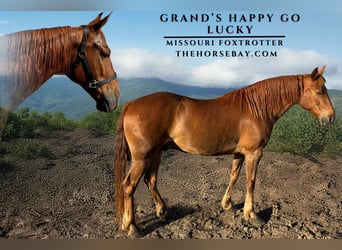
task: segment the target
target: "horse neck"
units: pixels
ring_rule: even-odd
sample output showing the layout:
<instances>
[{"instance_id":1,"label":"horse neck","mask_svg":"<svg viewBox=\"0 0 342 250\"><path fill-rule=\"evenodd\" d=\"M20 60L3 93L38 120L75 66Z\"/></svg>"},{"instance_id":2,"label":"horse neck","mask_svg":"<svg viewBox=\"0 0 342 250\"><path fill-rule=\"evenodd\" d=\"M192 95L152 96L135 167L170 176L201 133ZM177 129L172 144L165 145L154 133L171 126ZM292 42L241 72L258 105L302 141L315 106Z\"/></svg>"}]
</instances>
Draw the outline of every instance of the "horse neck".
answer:
<instances>
[{"instance_id":1,"label":"horse neck","mask_svg":"<svg viewBox=\"0 0 342 250\"><path fill-rule=\"evenodd\" d=\"M61 73L65 74L69 72L76 57L76 50L78 34L76 30L69 27L59 27L57 28L51 28L20 32L9 35L2 38L2 42L4 51L0 54L4 54L5 67L0 70L0 75L3 75L3 82L6 86L7 92L7 98L13 103L9 105L12 110L23 100L35 91L54 74Z\"/></svg>"},{"instance_id":2,"label":"horse neck","mask_svg":"<svg viewBox=\"0 0 342 250\"><path fill-rule=\"evenodd\" d=\"M48 79L54 74L61 73L65 73L70 71L72 63L76 60L76 51L75 47L77 43L75 33L71 27L60 27L56 28L41 29L27 32L32 32L30 42L21 46L25 55L21 57L21 61L29 66L24 66L24 70L27 67L33 70L32 76L37 78L38 82L42 83Z\"/></svg>"},{"instance_id":3,"label":"horse neck","mask_svg":"<svg viewBox=\"0 0 342 250\"><path fill-rule=\"evenodd\" d=\"M273 123L277 121L281 116L295 104L299 102L303 87L303 75L295 75L293 76L284 76L267 79L256 83L243 89L236 91L236 95L241 97L239 106L241 107L241 112L248 113L258 119L261 119Z\"/></svg>"}]
</instances>

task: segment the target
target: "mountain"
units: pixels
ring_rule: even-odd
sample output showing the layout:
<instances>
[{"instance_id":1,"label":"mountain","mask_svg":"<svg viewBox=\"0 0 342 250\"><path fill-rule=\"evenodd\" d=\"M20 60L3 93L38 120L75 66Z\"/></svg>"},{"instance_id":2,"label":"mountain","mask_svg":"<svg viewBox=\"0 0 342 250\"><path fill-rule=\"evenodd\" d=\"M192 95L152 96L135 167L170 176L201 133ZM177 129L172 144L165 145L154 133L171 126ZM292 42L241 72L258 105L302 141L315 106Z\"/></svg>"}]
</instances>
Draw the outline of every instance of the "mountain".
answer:
<instances>
[{"instance_id":1,"label":"mountain","mask_svg":"<svg viewBox=\"0 0 342 250\"><path fill-rule=\"evenodd\" d=\"M60 111L65 113L67 117L77 119L88 113L96 111L96 103L79 85L74 83L65 77L53 77L45 83L34 93L23 102L17 109L19 109L22 107L26 107L43 112L47 111L50 112L58 112Z\"/></svg>"},{"instance_id":2,"label":"mountain","mask_svg":"<svg viewBox=\"0 0 342 250\"><path fill-rule=\"evenodd\" d=\"M67 117L74 119L78 119L86 114L96 111L96 103L80 86L72 82L67 77L53 77L48 81L37 91L22 103L19 107L30 107L31 109L41 111L56 112L60 111L66 114ZM124 104L126 102L151 93L162 91L168 91L191 97L205 99L217 97L232 90L233 89L191 86L174 83L162 80L158 78L124 78L118 80L121 88L121 93L120 104ZM336 113L339 117L342 115L342 90L329 90L329 94L335 107Z\"/></svg>"},{"instance_id":3,"label":"mountain","mask_svg":"<svg viewBox=\"0 0 342 250\"><path fill-rule=\"evenodd\" d=\"M25 107L30 107L31 109L41 111L56 112L60 111L65 113L68 118L78 119L86 114L96 111L96 103L79 85L72 82L67 77L53 77L48 81L37 91L24 101L18 108ZM168 91L196 98L214 98L230 91L232 89L218 88L207 88L194 86L190 86L164 81L158 78L125 78L119 80L121 91L120 105L126 103L126 102L151 93L162 91Z\"/></svg>"},{"instance_id":4,"label":"mountain","mask_svg":"<svg viewBox=\"0 0 342 250\"><path fill-rule=\"evenodd\" d=\"M121 102L125 103L130 100L132 100L145 95L161 91L173 92L178 94L187 96L195 98L205 99L214 98L224 94L232 90L227 88L201 87L178 84L162 80L158 78L131 78L129 79L121 79L119 83L121 88Z\"/></svg>"}]
</instances>

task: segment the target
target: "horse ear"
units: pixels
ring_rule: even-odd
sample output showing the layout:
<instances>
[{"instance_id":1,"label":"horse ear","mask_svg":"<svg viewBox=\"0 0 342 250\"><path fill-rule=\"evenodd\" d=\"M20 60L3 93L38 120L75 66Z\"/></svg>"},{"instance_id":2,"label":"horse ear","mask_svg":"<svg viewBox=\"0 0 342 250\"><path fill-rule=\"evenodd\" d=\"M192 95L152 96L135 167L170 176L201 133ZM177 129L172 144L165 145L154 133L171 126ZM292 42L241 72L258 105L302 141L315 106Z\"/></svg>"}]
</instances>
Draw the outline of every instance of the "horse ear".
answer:
<instances>
[{"instance_id":1,"label":"horse ear","mask_svg":"<svg viewBox=\"0 0 342 250\"><path fill-rule=\"evenodd\" d=\"M93 21L88 24L88 26L92 26L96 32L97 31L100 30L106 23L107 22L109 18L112 13L111 11L106 17L101 20L101 17L103 13L101 12Z\"/></svg>"},{"instance_id":2,"label":"horse ear","mask_svg":"<svg viewBox=\"0 0 342 250\"><path fill-rule=\"evenodd\" d=\"M313 71L312 70L311 77L314 81L315 80L322 76L325 70L326 66L324 64L323 66L319 71L317 66Z\"/></svg>"},{"instance_id":3,"label":"horse ear","mask_svg":"<svg viewBox=\"0 0 342 250\"><path fill-rule=\"evenodd\" d=\"M318 73L321 77L322 76L325 70L326 66L327 65L323 65L321 69L320 69Z\"/></svg>"},{"instance_id":4,"label":"horse ear","mask_svg":"<svg viewBox=\"0 0 342 250\"><path fill-rule=\"evenodd\" d=\"M102 11L100 14L99 12L99 15L93 20L87 25L90 26L94 25L100 21L103 13Z\"/></svg>"}]
</instances>

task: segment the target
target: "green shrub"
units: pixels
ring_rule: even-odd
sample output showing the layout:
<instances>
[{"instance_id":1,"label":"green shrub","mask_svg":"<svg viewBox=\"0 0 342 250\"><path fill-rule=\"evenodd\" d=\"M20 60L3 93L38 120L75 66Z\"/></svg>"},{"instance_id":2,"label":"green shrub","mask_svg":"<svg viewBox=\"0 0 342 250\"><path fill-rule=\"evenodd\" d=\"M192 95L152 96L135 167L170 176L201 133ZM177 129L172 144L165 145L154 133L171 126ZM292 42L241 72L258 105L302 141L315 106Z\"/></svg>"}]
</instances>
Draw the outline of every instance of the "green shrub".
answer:
<instances>
[{"instance_id":1,"label":"green shrub","mask_svg":"<svg viewBox=\"0 0 342 250\"><path fill-rule=\"evenodd\" d=\"M21 138L32 138L36 136L40 132L46 132L54 130L69 130L75 128L77 124L76 122L65 117L65 114L61 112L51 113L46 112L40 113L36 111L32 111L28 108L23 108L18 111L14 113L8 113L7 123L2 133L2 138L6 139Z\"/></svg>"},{"instance_id":2,"label":"green shrub","mask_svg":"<svg viewBox=\"0 0 342 250\"><path fill-rule=\"evenodd\" d=\"M334 124L327 126L321 126L315 117L308 112L303 110L297 106L292 108L283 116L279 120L274 126L272 135L266 150L277 152L287 152L299 154L319 154L330 157L335 156L342 156L342 123L341 116L336 117ZM78 121L71 120L65 117L64 113L60 112L54 113L39 113L36 111L31 111L27 108L24 108L15 113L6 113L7 123L6 127L2 130L2 138L6 139L21 138L32 138L36 136L40 133L55 130L70 130L76 128L81 128L103 133L115 133L117 120L121 110L121 107L113 113L94 112L83 117ZM25 158L34 157L38 155L44 156L49 156L49 151L47 147L38 143L26 143L22 142L10 150L11 152L20 155ZM0 150L3 154L6 150L3 146Z\"/></svg>"},{"instance_id":3,"label":"green shrub","mask_svg":"<svg viewBox=\"0 0 342 250\"><path fill-rule=\"evenodd\" d=\"M110 133L114 134L116 130L116 123L121 110L121 108L119 108L113 113L96 112L86 115L80 119L78 125L80 128L89 129L93 131L106 133Z\"/></svg>"},{"instance_id":4,"label":"green shrub","mask_svg":"<svg viewBox=\"0 0 342 250\"><path fill-rule=\"evenodd\" d=\"M13 145L8 149L10 154L14 155L17 157L26 159L43 158L50 158L54 156L48 146L39 142L26 139L20 139L17 143Z\"/></svg>"},{"instance_id":5,"label":"green shrub","mask_svg":"<svg viewBox=\"0 0 342 250\"><path fill-rule=\"evenodd\" d=\"M43 114L48 117L48 121L47 124L49 129L52 130L69 130L73 129L77 127L77 122L73 120L67 118L63 112L61 112L49 113L47 112Z\"/></svg>"},{"instance_id":6,"label":"green shrub","mask_svg":"<svg viewBox=\"0 0 342 250\"><path fill-rule=\"evenodd\" d=\"M72 120L67 118L64 113L60 112L52 113L47 112L41 113L38 112L25 107L15 112L2 113L6 115L7 125L1 127L2 139L27 138L34 138L37 134L56 130L69 130L79 128L89 129L93 131L114 134L116 129L116 122L121 110L120 108L113 113L95 112L84 116L78 121Z\"/></svg>"},{"instance_id":7,"label":"green shrub","mask_svg":"<svg viewBox=\"0 0 342 250\"><path fill-rule=\"evenodd\" d=\"M342 123L339 116L333 124L328 126L321 126L316 118L308 112L296 106L291 109L282 117L278 121L274 126L271 138L266 149L271 151L280 152L289 152L299 154L321 154L326 156L341 155L342 153Z\"/></svg>"}]
</instances>

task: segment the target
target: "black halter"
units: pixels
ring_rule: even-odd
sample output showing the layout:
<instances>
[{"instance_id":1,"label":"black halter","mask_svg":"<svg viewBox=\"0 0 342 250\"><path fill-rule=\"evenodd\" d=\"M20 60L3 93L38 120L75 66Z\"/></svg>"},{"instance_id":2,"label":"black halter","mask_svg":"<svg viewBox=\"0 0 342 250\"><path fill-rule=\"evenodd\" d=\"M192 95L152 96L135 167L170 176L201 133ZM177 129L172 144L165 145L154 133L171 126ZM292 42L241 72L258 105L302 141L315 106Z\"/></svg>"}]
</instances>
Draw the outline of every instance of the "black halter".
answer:
<instances>
[{"instance_id":1,"label":"black halter","mask_svg":"<svg viewBox=\"0 0 342 250\"><path fill-rule=\"evenodd\" d=\"M95 89L104 85L108 83L117 78L117 76L116 72L110 77L106 79L101 81L94 79L89 63L87 58L86 45L88 34L88 28L86 25L82 25L83 30L83 34L82 41L78 49L78 55L76 63L75 62L75 67L82 63L85 75L87 80L89 84L89 88L94 89Z\"/></svg>"}]
</instances>

